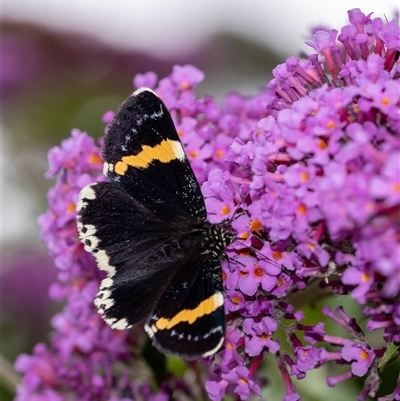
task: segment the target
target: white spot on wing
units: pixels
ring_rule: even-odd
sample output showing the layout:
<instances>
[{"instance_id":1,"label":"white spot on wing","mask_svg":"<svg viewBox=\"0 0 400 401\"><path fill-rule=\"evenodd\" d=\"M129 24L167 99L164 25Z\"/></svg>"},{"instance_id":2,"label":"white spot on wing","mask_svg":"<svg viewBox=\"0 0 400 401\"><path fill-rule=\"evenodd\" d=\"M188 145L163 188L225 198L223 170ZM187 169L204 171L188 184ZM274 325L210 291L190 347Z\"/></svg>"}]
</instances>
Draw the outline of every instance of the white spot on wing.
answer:
<instances>
[{"instance_id":1,"label":"white spot on wing","mask_svg":"<svg viewBox=\"0 0 400 401\"><path fill-rule=\"evenodd\" d=\"M110 298L101 298L97 297L94 302L95 306L99 309L100 314L104 314L107 309L111 308L114 304L115 303L114 299ZM101 293L97 294L100 295L101 295Z\"/></svg>"},{"instance_id":2,"label":"white spot on wing","mask_svg":"<svg viewBox=\"0 0 400 401\"><path fill-rule=\"evenodd\" d=\"M110 265L109 260L110 259L104 250L98 249L99 241L98 237L96 235L96 227L90 224L84 225L78 221L77 228L78 226L79 236L84 245L84 249L95 257L99 268L107 272L110 279L115 275L116 271L114 266Z\"/></svg>"},{"instance_id":3,"label":"white spot on wing","mask_svg":"<svg viewBox=\"0 0 400 401\"><path fill-rule=\"evenodd\" d=\"M89 252L92 252L97 249L97 248L99 241L97 237L93 235L92 236L85 234L84 241L85 243L86 241L89 243L84 245L84 249Z\"/></svg>"},{"instance_id":4,"label":"white spot on wing","mask_svg":"<svg viewBox=\"0 0 400 401\"><path fill-rule=\"evenodd\" d=\"M100 290L98 294L95 302L96 302L100 303L107 299L109 299L112 294L112 292L110 290L106 289L104 290Z\"/></svg>"},{"instance_id":5,"label":"white spot on wing","mask_svg":"<svg viewBox=\"0 0 400 401\"><path fill-rule=\"evenodd\" d=\"M87 200L92 200L96 198L96 195L94 190L92 189L91 185L86 186L82 189L79 195L79 199L76 206L76 210L79 212L80 211L88 205Z\"/></svg>"},{"instance_id":6,"label":"white spot on wing","mask_svg":"<svg viewBox=\"0 0 400 401\"><path fill-rule=\"evenodd\" d=\"M81 224L81 239L85 239L85 238L93 236L96 232L96 229L94 225L87 224L85 225ZM79 229L79 226L78 227Z\"/></svg>"},{"instance_id":7,"label":"white spot on wing","mask_svg":"<svg viewBox=\"0 0 400 401\"><path fill-rule=\"evenodd\" d=\"M85 208L86 207L88 203L83 200L84 199L79 199L76 205L76 209L78 212Z\"/></svg>"},{"instance_id":8,"label":"white spot on wing","mask_svg":"<svg viewBox=\"0 0 400 401\"><path fill-rule=\"evenodd\" d=\"M107 176L107 174L109 170L109 164L106 162L104 162L103 165L103 175L106 176Z\"/></svg>"},{"instance_id":9,"label":"white spot on wing","mask_svg":"<svg viewBox=\"0 0 400 401\"><path fill-rule=\"evenodd\" d=\"M111 287L113 285L113 281L110 277L106 277L108 278L103 279L100 286L100 289L105 289Z\"/></svg>"},{"instance_id":10,"label":"white spot on wing","mask_svg":"<svg viewBox=\"0 0 400 401\"><path fill-rule=\"evenodd\" d=\"M129 326L127 319L125 318L119 319L121 320L116 321L115 317L113 320L114 321L111 325L111 328L121 330L126 329L130 327L132 326L130 324ZM107 323L109 322L107 321L106 321Z\"/></svg>"},{"instance_id":11,"label":"white spot on wing","mask_svg":"<svg viewBox=\"0 0 400 401\"><path fill-rule=\"evenodd\" d=\"M92 187L93 183L92 185L88 185L81 190L80 195L81 198L85 198L89 200L91 200L96 199L96 195L95 192Z\"/></svg>"},{"instance_id":12,"label":"white spot on wing","mask_svg":"<svg viewBox=\"0 0 400 401\"><path fill-rule=\"evenodd\" d=\"M157 119L161 117L164 113L162 107L162 105L160 105L160 109L159 112L155 112L152 114L150 116L151 119Z\"/></svg>"},{"instance_id":13,"label":"white spot on wing","mask_svg":"<svg viewBox=\"0 0 400 401\"><path fill-rule=\"evenodd\" d=\"M221 339L217 345L216 347L209 351L208 351L201 356L205 357L210 356L214 354L219 350L222 345L224 341L224 337L221 337ZM220 329L221 333L223 333L222 327L220 326L216 327L218 328L213 329L213 332L216 329Z\"/></svg>"},{"instance_id":14,"label":"white spot on wing","mask_svg":"<svg viewBox=\"0 0 400 401\"><path fill-rule=\"evenodd\" d=\"M157 330L157 329L154 324L153 326L152 324L151 328L148 324L145 324L144 328L146 332L150 338L153 338L154 335Z\"/></svg>"},{"instance_id":15,"label":"white spot on wing","mask_svg":"<svg viewBox=\"0 0 400 401\"><path fill-rule=\"evenodd\" d=\"M158 97L158 96L154 91L149 88L145 87L142 87L133 92L133 96L136 96L143 92L150 92L154 94Z\"/></svg>"},{"instance_id":16,"label":"white spot on wing","mask_svg":"<svg viewBox=\"0 0 400 401\"><path fill-rule=\"evenodd\" d=\"M182 161L186 159L186 156L180 141L171 141L171 146L175 155L177 158L177 159Z\"/></svg>"},{"instance_id":17,"label":"white spot on wing","mask_svg":"<svg viewBox=\"0 0 400 401\"><path fill-rule=\"evenodd\" d=\"M214 299L214 301L218 308L224 305L224 297L222 292L216 292L213 297Z\"/></svg>"},{"instance_id":18,"label":"white spot on wing","mask_svg":"<svg viewBox=\"0 0 400 401\"><path fill-rule=\"evenodd\" d=\"M101 250L95 254L96 259L99 267L100 269L105 271L108 273L108 277L110 278L114 276L116 272L116 268L113 266L109 264L109 258L104 250Z\"/></svg>"}]
</instances>

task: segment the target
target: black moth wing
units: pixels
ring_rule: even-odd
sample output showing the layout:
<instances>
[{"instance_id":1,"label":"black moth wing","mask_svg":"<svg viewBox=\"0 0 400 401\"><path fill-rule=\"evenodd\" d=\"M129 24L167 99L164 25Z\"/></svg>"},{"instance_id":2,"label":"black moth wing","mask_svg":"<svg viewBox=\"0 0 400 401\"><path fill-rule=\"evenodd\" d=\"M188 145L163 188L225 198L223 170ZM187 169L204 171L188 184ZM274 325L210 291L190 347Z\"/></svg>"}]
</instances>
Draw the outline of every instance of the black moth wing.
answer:
<instances>
[{"instance_id":1,"label":"black moth wing","mask_svg":"<svg viewBox=\"0 0 400 401\"><path fill-rule=\"evenodd\" d=\"M102 182L85 187L81 192L77 207L78 213L78 230L85 249L96 257L99 268L106 271L108 275L102 282L95 301L100 313L110 326L117 329L124 329L148 317L173 276L188 262L189 254L200 259L200 251L196 252L197 237L193 237L192 232L195 227L188 226L186 220L175 220L168 224L112 183ZM174 238L170 237L174 232Z\"/></svg>"},{"instance_id":2,"label":"black moth wing","mask_svg":"<svg viewBox=\"0 0 400 401\"><path fill-rule=\"evenodd\" d=\"M157 348L167 354L178 355L187 359L194 359L214 354L220 347L224 339L225 327L225 321L223 288L220 262L217 257L211 257L192 260L178 271L161 296L148 320L145 328Z\"/></svg>"},{"instance_id":3,"label":"black moth wing","mask_svg":"<svg viewBox=\"0 0 400 401\"><path fill-rule=\"evenodd\" d=\"M103 155L105 161L104 168L104 174L118 186L156 214L170 220L186 214L204 220L207 216L203 197L198 183L186 156L170 114L162 100L152 91L146 88L141 88L133 93L120 107L108 129L104 142Z\"/></svg>"},{"instance_id":4,"label":"black moth wing","mask_svg":"<svg viewBox=\"0 0 400 401\"><path fill-rule=\"evenodd\" d=\"M149 89L142 88L132 94L120 107L108 129L103 146L104 173L112 182L89 185L82 190L77 206L78 216L78 230L85 249L94 255L100 268L106 271L108 275L102 282L95 301L101 315L112 328L124 329L148 317L146 328L155 345L164 352L183 356L190 359L213 354L222 344L225 331L225 320L223 303L222 272L219 260L224 248L231 240L231 233L225 232L221 225L211 225L206 219L206 209L199 185L189 163L168 110L159 97Z\"/></svg>"}]
</instances>

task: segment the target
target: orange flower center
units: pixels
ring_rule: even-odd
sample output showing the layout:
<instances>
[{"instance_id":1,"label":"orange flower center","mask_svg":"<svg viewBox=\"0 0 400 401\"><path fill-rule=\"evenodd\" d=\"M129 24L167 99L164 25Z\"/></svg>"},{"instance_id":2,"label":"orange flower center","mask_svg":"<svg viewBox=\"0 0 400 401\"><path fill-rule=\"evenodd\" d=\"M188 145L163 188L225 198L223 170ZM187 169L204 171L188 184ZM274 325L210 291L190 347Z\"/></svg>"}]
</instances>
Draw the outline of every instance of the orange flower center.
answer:
<instances>
[{"instance_id":1,"label":"orange flower center","mask_svg":"<svg viewBox=\"0 0 400 401\"><path fill-rule=\"evenodd\" d=\"M183 90L186 90L190 88L189 83L187 81L183 81L180 86L181 86L182 91Z\"/></svg>"},{"instance_id":2,"label":"orange flower center","mask_svg":"<svg viewBox=\"0 0 400 401\"><path fill-rule=\"evenodd\" d=\"M335 123L333 121L329 121L326 126L328 129L333 129L335 127Z\"/></svg>"},{"instance_id":3,"label":"orange flower center","mask_svg":"<svg viewBox=\"0 0 400 401\"><path fill-rule=\"evenodd\" d=\"M319 139L317 144L318 148L321 148L319 149L323 150L327 148L327 144L326 141L325 141L321 139Z\"/></svg>"},{"instance_id":4,"label":"orange flower center","mask_svg":"<svg viewBox=\"0 0 400 401\"><path fill-rule=\"evenodd\" d=\"M258 232L262 231L262 227L263 229L262 223L258 220L252 220L250 224L250 230L254 232Z\"/></svg>"},{"instance_id":5,"label":"orange flower center","mask_svg":"<svg viewBox=\"0 0 400 401\"><path fill-rule=\"evenodd\" d=\"M307 246L310 248L308 249L315 250L316 246L312 243L307 243Z\"/></svg>"},{"instance_id":6,"label":"orange flower center","mask_svg":"<svg viewBox=\"0 0 400 401\"><path fill-rule=\"evenodd\" d=\"M225 205L221 210L222 215L227 215L230 211L230 210L229 206Z\"/></svg>"},{"instance_id":7,"label":"orange flower center","mask_svg":"<svg viewBox=\"0 0 400 401\"><path fill-rule=\"evenodd\" d=\"M307 209L305 205L304 204L300 204L298 208L299 213L301 214L305 214L307 211Z\"/></svg>"},{"instance_id":8,"label":"orange flower center","mask_svg":"<svg viewBox=\"0 0 400 401\"><path fill-rule=\"evenodd\" d=\"M89 157L89 163L102 163L103 161L101 157L96 154L92 153Z\"/></svg>"},{"instance_id":9,"label":"orange flower center","mask_svg":"<svg viewBox=\"0 0 400 401\"><path fill-rule=\"evenodd\" d=\"M365 283L366 281L367 283L370 277L370 275L369 274L364 272L362 275L361 279L363 283L364 282Z\"/></svg>"},{"instance_id":10,"label":"orange flower center","mask_svg":"<svg viewBox=\"0 0 400 401\"><path fill-rule=\"evenodd\" d=\"M303 171L300 175L301 180L304 182L308 181L309 177L308 173L304 172Z\"/></svg>"},{"instance_id":11,"label":"orange flower center","mask_svg":"<svg viewBox=\"0 0 400 401\"><path fill-rule=\"evenodd\" d=\"M224 154L222 150L216 150L215 154L217 158L222 158Z\"/></svg>"},{"instance_id":12,"label":"orange flower center","mask_svg":"<svg viewBox=\"0 0 400 401\"><path fill-rule=\"evenodd\" d=\"M240 302L240 298L235 296L233 297L232 298L232 302L236 305L238 305Z\"/></svg>"}]
</instances>

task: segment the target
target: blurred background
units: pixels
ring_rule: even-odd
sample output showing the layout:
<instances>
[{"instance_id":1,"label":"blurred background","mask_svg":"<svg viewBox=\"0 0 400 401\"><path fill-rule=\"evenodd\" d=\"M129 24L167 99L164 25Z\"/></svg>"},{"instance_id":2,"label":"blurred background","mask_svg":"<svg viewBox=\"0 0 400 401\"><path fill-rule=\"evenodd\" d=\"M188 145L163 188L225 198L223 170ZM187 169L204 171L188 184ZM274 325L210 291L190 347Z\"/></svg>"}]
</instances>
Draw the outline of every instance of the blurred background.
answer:
<instances>
[{"instance_id":1,"label":"blurred background","mask_svg":"<svg viewBox=\"0 0 400 401\"><path fill-rule=\"evenodd\" d=\"M310 29L317 27L339 28L347 22L347 10L359 6L364 13L375 12L374 16L392 18L399 7L398 0L317 2L313 1L213 0L115 0L111 1L87 0L51 1L45 0L2 0L1 60L1 158L2 178L1 187L2 253L0 274L1 312L0 320L1 351L6 360L12 363L20 352L30 352L35 343L47 340L50 318L61 306L50 301L47 294L49 284L55 280L55 270L40 239L36 217L46 209L46 192L53 182L44 179L47 163L47 150L69 136L72 128L80 128L96 138L102 136L104 127L101 118L105 111L117 108L133 89L132 78L138 73L153 71L161 78L169 74L174 64L193 64L205 72L206 79L197 89L197 95L211 94L220 100L225 93L232 91L253 94L270 79L272 69L289 56L311 51L303 43L310 38ZM12 399L12 390L3 383L0 400Z\"/></svg>"}]
</instances>

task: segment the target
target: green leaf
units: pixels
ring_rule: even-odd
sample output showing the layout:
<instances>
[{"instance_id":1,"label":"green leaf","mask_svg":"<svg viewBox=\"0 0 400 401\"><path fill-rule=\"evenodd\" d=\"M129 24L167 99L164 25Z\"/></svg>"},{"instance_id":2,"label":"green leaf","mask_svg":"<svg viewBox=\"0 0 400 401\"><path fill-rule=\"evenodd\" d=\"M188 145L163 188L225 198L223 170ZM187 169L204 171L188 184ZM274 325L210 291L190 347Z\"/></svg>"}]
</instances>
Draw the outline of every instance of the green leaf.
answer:
<instances>
[{"instance_id":1,"label":"green leaf","mask_svg":"<svg viewBox=\"0 0 400 401\"><path fill-rule=\"evenodd\" d=\"M399 360L400 352L400 348L399 346L394 344L395 343L391 343L388 347L378 365L378 370L382 371L387 368L390 364L394 363L398 358Z\"/></svg>"}]
</instances>

